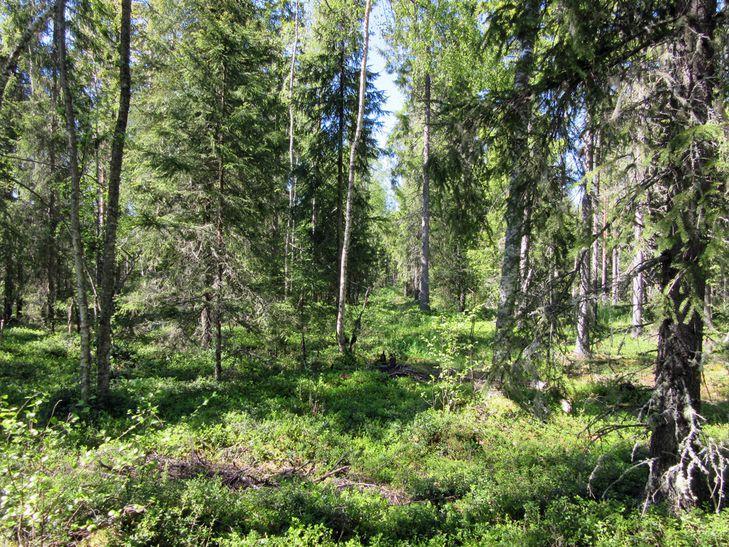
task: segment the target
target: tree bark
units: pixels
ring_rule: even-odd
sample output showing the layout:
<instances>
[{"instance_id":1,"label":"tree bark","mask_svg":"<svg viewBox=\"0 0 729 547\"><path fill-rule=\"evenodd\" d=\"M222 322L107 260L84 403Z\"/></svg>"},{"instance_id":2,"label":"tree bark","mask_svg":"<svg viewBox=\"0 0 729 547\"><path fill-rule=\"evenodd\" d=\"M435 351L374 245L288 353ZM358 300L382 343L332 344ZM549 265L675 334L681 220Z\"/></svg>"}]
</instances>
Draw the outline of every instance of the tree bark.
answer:
<instances>
[{"instance_id":1,"label":"tree bark","mask_svg":"<svg viewBox=\"0 0 729 547\"><path fill-rule=\"evenodd\" d=\"M530 122L532 105L528 89L533 67L533 51L538 29L536 23L532 26L522 29L518 37L520 53L516 68L514 83L514 90L518 97L519 103L514 112L514 124L511 148L514 152L515 163L510 177L505 217L506 227L504 250L501 272L499 292L499 302L496 323L496 344L493 360L494 365L500 368L509 363L512 348L516 323L516 312L521 295L520 256L522 239L525 233L525 222L524 213L527 207L527 199L530 188L534 184L526 164L529 158L527 133ZM535 0L526 0L525 15L536 22L541 4Z\"/></svg>"},{"instance_id":2,"label":"tree bark","mask_svg":"<svg viewBox=\"0 0 729 547\"><path fill-rule=\"evenodd\" d=\"M94 318L98 325L101 303L100 299L104 264L104 241L105 235L104 231L106 212L106 202L105 191L107 188L106 173L101 164L102 160L100 154L100 142L101 138L97 132L94 136L96 143L94 152L95 164L95 174L97 184L95 206L96 204L94 249L95 255L95 274L94 281L99 290L94 292L94 303L93 308Z\"/></svg>"},{"instance_id":3,"label":"tree bark","mask_svg":"<svg viewBox=\"0 0 729 547\"><path fill-rule=\"evenodd\" d=\"M601 292L601 274L600 261L601 243L599 235L600 233L600 174L597 170L599 164L600 144L600 136L599 132L596 128L592 138L590 165L591 178L593 182L591 196L592 217L591 219L592 227L591 242L592 240L591 259L592 297L592 304L596 311L598 296Z\"/></svg>"},{"instance_id":4,"label":"tree bark","mask_svg":"<svg viewBox=\"0 0 729 547\"><path fill-rule=\"evenodd\" d=\"M607 231L607 204L603 198L601 221L601 258L601 300L606 303L610 294L610 287L608 277L609 277L608 258Z\"/></svg>"},{"instance_id":5,"label":"tree bark","mask_svg":"<svg viewBox=\"0 0 729 547\"><path fill-rule=\"evenodd\" d=\"M430 153L431 95L431 75L427 71L424 77L424 114L423 137L423 167L421 233L421 253L420 257L421 269L419 299L420 309L427 312L430 308L430 297L429 276L430 254L429 246L430 240L430 197L429 193L430 181L429 169Z\"/></svg>"},{"instance_id":6,"label":"tree bark","mask_svg":"<svg viewBox=\"0 0 729 547\"><path fill-rule=\"evenodd\" d=\"M706 274L704 260L708 236L708 229L705 211L709 193L717 183L710 170L716 151L716 144L698 135L679 159L675 158L661 185L666 205L658 210L658 221L670 219L669 240L673 244L660 255L659 286L665 299L664 314L659 327L658 350L655 373L656 389L649 405L651 430L650 452L651 464L647 499L652 502L664 500L675 513L693 507L710 497L706 477L698 464L701 460L700 390L704 323L700 307L705 297ZM673 45L673 55L668 67L672 76L671 96L668 107L671 118L665 138L669 143L687 130L707 123L713 92L714 71L712 42L717 0L680 0L675 4L677 20L682 23Z\"/></svg>"},{"instance_id":7,"label":"tree bark","mask_svg":"<svg viewBox=\"0 0 729 547\"><path fill-rule=\"evenodd\" d=\"M345 49L344 40L340 44L339 88L338 119L338 138L337 161L337 226L336 226L338 269L341 269L341 261L344 231L344 214L343 207L344 185L344 146L345 124ZM337 293L337 306L339 303L339 296Z\"/></svg>"},{"instance_id":8,"label":"tree bark","mask_svg":"<svg viewBox=\"0 0 729 547\"><path fill-rule=\"evenodd\" d=\"M56 245L56 235L58 223L58 216L56 208L56 192L54 188L50 188L47 211L48 219L48 231L46 245L46 288L45 321L46 325L53 333L55 330L55 306L57 290L57 274L56 267L58 255Z\"/></svg>"},{"instance_id":9,"label":"tree bark","mask_svg":"<svg viewBox=\"0 0 729 547\"><path fill-rule=\"evenodd\" d=\"M620 298L620 249L617 244L612 250L612 305L618 305Z\"/></svg>"},{"instance_id":10,"label":"tree bark","mask_svg":"<svg viewBox=\"0 0 729 547\"><path fill-rule=\"evenodd\" d=\"M48 223L48 231L46 247L46 324L51 331L55 331L56 316L55 309L58 286L57 280L58 272L58 259L57 234L59 222L57 203L57 159L55 142L51 141L48 146L49 152L49 165L50 171L49 194L47 207ZM58 130L57 123L58 89L57 74L55 69L52 76L51 101L52 109L50 129L51 135L55 136Z\"/></svg>"},{"instance_id":11,"label":"tree bark","mask_svg":"<svg viewBox=\"0 0 729 547\"><path fill-rule=\"evenodd\" d=\"M599 139L595 138L594 142L595 146L592 152L593 189L592 196L592 233L590 237L592 238L592 250L590 254L591 268L590 276L592 277L592 292L593 302L596 307L597 303L597 298L601 291L600 282L600 238L598 234L600 233L600 177L597 173L593 171L597 166L597 158Z\"/></svg>"},{"instance_id":12,"label":"tree bark","mask_svg":"<svg viewBox=\"0 0 729 547\"><path fill-rule=\"evenodd\" d=\"M711 285L707 281L705 288L705 295L703 311L704 317L704 322L705 326L712 330L716 328L713 321L713 290Z\"/></svg>"},{"instance_id":13,"label":"tree bark","mask_svg":"<svg viewBox=\"0 0 729 547\"><path fill-rule=\"evenodd\" d=\"M73 251L76 285L76 297L81 344L80 363L80 379L81 399L87 399L90 391L90 370L91 358L89 312L88 306L84 251L80 218L81 194L81 175L79 163L78 146L73 99L70 89L68 73L68 63L66 51L66 23L65 18L66 0L58 0L56 7L56 21L54 30L59 70L59 78L64 97L64 102L67 136L67 143L69 158L72 184L71 193L70 228Z\"/></svg>"},{"instance_id":14,"label":"tree bark","mask_svg":"<svg viewBox=\"0 0 729 547\"><path fill-rule=\"evenodd\" d=\"M119 196L123 156L131 94L130 53L131 27L131 0L121 0L121 15L119 57L120 82L119 107L113 136L104 221L104 243L102 260L98 331L97 336L98 398L103 402L107 400L108 396L110 376L111 331L111 321L114 310L114 294L116 286L116 245L119 210Z\"/></svg>"},{"instance_id":15,"label":"tree bark","mask_svg":"<svg viewBox=\"0 0 729 547\"><path fill-rule=\"evenodd\" d=\"M645 280L642 266L645 260L644 252L643 229L644 225L643 210L643 204L639 202L636 205L634 225L634 236L635 254L633 266L634 273L632 280L632 336L635 338L642 334L643 322L643 305L645 294Z\"/></svg>"},{"instance_id":16,"label":"tree bark","mask_svg":"<svg viewBox=\"0 0 729 547\"><path fill-rule=\"evenodd\" d=\"M205 278L205 291L203 295L203 304L200 315L200 344L202 348L209 349L212 341L212 316L212 295L209 289L213 283L212 276L206 271Z\"/></svg>"},{"instance_id":17,"label":"tree bark","mask_svg":"<svg viewBox=\"0 0 729 547\"><path fill-rule=\"evenodd\" d=\"M590 259L594 252L594 247L591 243L593 236L593 221L592 198L588 185L588 177L584 176L582 181L581 222L583 245L578 254L578 281L579 287L577 309L577 333L575 351L575 355L580 358L589 358L591 354L591 342L590 337L592 324L593 308L592 297L594 293L594 287L592 281L594 269ZM591 172L594 167L594 137L591 131L588 140L586 154L587 172Z\"/></svg>"},{"instance_id":18,"label":"tree bark","mask_svg":"<svg viewBox=\"0 0 729 547\"><path fill-rule=\"evenodd\" d=\"M4 268L3 293L3 309L2 320L3 328L7 327L11 324L13 313L13 305L15 298L15 273L14 268L15 264L13 258L14 253L10 244L9 235L6 229L3 234L3 255Z\"/></svg>"},{"instance_id":19,"label":"tree bark","mask_svg":"<svg viewBox=\"0 0 729 547\"><path fill-rule=\"evenodd\" d=\"M294 138L295 124L294 91L294 84L297 52L299 45L299 0L295 1L294 39L289 74L289 181L289 203L287 228L285 240L284 271L285 294L288 295L291 289L291 271L293 259L294 237L294 210L296 199L297 183L295 171L295 142Z\"/></svg>"},{"instance_id":20,"label":"tree bark","mask_svg":"<svg viewBox=\"0 0 729 547\"><path fill-rule=\"evenodd\" d=\"M223 304L222 300L224 264L223 260L224 254L223 222L225 182L225 167L223 151L224 139L222 123L226 116L227 82L227 66L224 61L222 69L222 86L220 92L220 120L217 131L216 145L217 151L217 198L216 221L215 250L215 278L214 282L215 304L213 317L214 321L215 358L214 367L214 379L219 381L222 377L222 324Z\"/></svg>"},{"instance_id":21,"label":"tree bark","mask_svg":"<svg viewBox=\"0 0 729 547\"><path fill-rule=\"evenodd\" d=\"M520 246L520 261L519 268L521 283L521 289L523 295L527 294L531 278L530 254L531 236L531 207L528 202L524 215L524 228Z\"/></svg>"},{"instance_id":22,"label":"tree bark","mask_svg":"<svg viewBox=\"0 0 729 547\"><path fill-rule=\"evenodd\" d=\"M347 349L347 340L344 330L345 308L348 279L347 275L348 257L352 226L352 209L354 196L355 168L355 162L357 149L361 136L366 98L367 62L369 39L369 25L371 6L371 0L366 0L363 28L363 34L364 40L360 74L358 110L355 133L351 143L349 163L348 186L346 202L344 234L340 261L339 290L337 308L336 334L340 352L344 353Z\"/></svg>"}]
</instances>

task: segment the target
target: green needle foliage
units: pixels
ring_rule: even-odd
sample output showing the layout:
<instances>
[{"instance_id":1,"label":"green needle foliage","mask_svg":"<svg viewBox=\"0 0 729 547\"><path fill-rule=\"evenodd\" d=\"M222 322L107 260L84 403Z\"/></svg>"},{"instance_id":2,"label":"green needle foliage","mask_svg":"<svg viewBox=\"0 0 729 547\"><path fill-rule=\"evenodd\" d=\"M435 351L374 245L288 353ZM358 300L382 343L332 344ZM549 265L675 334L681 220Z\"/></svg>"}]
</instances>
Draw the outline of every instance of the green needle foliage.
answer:
<instances>
[{"instance_id":1,"label":"green needle foliage","mask_svg":"<svg viewBox=\"0 0 729 547\"><path fill-rule=\"evenodd\" d=\"M717 0L338 0L131 0L105 0L0 0L0 544L204 545L292 544L455 545L721 545L729 543L726 521L729 286L729 47L726 2ZM364 115L354 157L351 217L346 219L350 159L361 103ZM130 43L130 87L124 69L126 43ZM110 368L106 362L111 309ZM345 251L345 223L352 235Z\"/></svg>"}]
</instances>

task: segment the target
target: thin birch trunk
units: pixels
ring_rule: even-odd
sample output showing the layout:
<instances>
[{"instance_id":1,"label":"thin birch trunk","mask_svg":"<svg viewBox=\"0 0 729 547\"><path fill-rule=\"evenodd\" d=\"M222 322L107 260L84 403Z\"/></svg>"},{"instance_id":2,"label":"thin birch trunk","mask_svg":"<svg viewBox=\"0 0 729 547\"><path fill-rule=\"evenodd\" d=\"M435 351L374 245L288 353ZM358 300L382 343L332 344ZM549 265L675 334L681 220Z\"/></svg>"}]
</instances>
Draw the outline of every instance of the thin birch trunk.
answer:
<instances>
[{"instance_id":1,"label":"thin birch trunk","mask_svg":"<svg viewBox=\"0 0 729 547\"><path fill-rule=\"evenodd\" d=\"M46 321L51 331L55 333L55 326L56 320L55 309L57 293L58 258L57 237L59 218L57 207L57 159L55 142L50 142L49 147L49 166L51 173L47 213L48 211L48 234L46 264L46 279L47 285L46 306L47 310ZM51 103L53 110L50 126L50 134L55 136L58 130L57 123L58 89L57 75L54 69L51 93Z\"/></svg>"},{"instance_id":2,"label":"thin birch trunk","mask_svg":"<svg viewBox=\"0 0 729 547\"><path fill-rule=\"evenodd\" d=\"M523 296L528 293L530 283L532 275L532 269L530 264L531 226L531 205L527 205L525 212L523 234L521 239L520 252L520 262L519 267L521 282L521 289Z\"/></svg>"},{"instance_id":3,"label":"thin birch trunk","mask_svg":"<svg viewBox=\"0 0 729 547\"><path fill-rule=\"evenodd\" d=\"M87 399L90 391L90 367L91 363L90 330L84 252L80 219L81 193L81 174L79 164L78 144L76 132L76 124L73 100L70 89L66 48L66 23L65 18L66 0L58 0L56 7L55 27L54 31L60 83L64 98L68 150L72 185L71 188L70 227L76 283L76 296L81 346L80 359L80 379L81 399Z\"/></svg>"},{"instance_id":4,"label":"thin birch trunk","mask_svg":"<svg viewBox=\"0 0 729 547\"><path fill-rule=\"evenodd\" d=\"M592 298L593 291L592 274L594 270L591 263L591 256L593 252L593 247L590 242L593 236L593 222L592 197L588 187L587 176L582 179L581 187L582 191L581 216L583 245L578 255L578 279L579 287L577 309L577 333L575 351L575 355L580 358L587 358L591 356L591 342L590 337L593 311ZM593 171L593 136L591 132L587 146L587 172Z\"/></svg>"},{"instance_id":5,"label":"thin birch trunk","mask_svg":"<svg viewBox=\"0 0 729 547\"><path fill-rule=\"evenodd\" d=\"M340 352L344 353L347 348L347 342L344 330L345 306L348 280L347 276L348 256L352 226L352 210L354 195L355 171L355 162L357 149L361 136L366 96L367 60L369 41L369 25L371 6L371 0L366 0L363 28L364 43L360 74L358 111L355 134L351 142L350 156L349 160L348 187L346 202L344 235L343 240L340 262L339 291L337 309L336 334Z\"/></svg>"},{"instance_id":6,"label":"thin birch trunk","mask_svg":"<svg viewBox=\"0 0 729 547\"><path fill-rule=\"evenodd\" d=\"M641 267L645 259L644 253L643 230L643 205L640 201L636 206L634 224L634 237L635 253L633 265L634 274L632 280L632 327L631 331L634 338L642 335L643 321L643 305L645 294L645 288L644 273Z\"/></svg>"},{"instance_id":7,"label":"thin birch trunk","mask_svg":"<svg viewBox=\"0 0 729 547\"><path fill-rule=\"evenodd\" d=\"M598 170L599 165L600 145L600 133L595 129L592 139L590 164L589 168L593 180L591 198L592 216L591 220L592 224L591 276L592 280L592 302L594 307L597 307L598 296L601 292L601 270L600 265L601 243L601 239L599 235L601 231L600 220L601 211L600 196L601 191L600 184L600 174Z\"/></svg>"},{"instance_id":8,"label":"thin birch trunk","mask_svg":"<svg viewBox=\"0 0 729 547\"><path fill-rule=\"evenodd\" d=\"M612 305L618 305L620 298L620 248L616 245L612 251Z\"/></svg>"},{"instance_id":9,"label":"thin birch trunk","mask_svg":"<svg viewBox=\"0 0 729 547\"><path fill-rule=\"evenodd\" d=\"M340 42L339 75L338 127L337 169L337 223L336 228L338 269L341 269L341 260L344 231L343 227L344 223L343 198L344 194L344 147L345 123L345 46L343 41Z\"/></svg>"},{"instance_id":10,"label":"thin birch trunk","mask_svg":"<svg viewBox=\"0 0 729 547\"><path fill-rule=\"evenodd\" d=\"M297 52L299 44L299 0L296 0L295 7L294 38L291 62L289 73L289 184L289 204L287 228L285 240L284 272L285 294L288 295L291 289L291 271L294 253L294 209L296 200L297 182L295 172L295 134L294 82Z\"/></svg>"},{"instance_id":11,"label":"thin birch trunk","mask_svg":"<svg viewBox=\"0 0 729 547\"><path fill-rule=\"evenodd\" d=\"M119 55L119 108L113 136L104 217L104 245L102 258L99 315L97 338L98 396L104 402L108 396L110 377L111 331L111 321L114 311L114 295L116 287L116 246L119 211L119 198L123 157L131 95L130 53L131 31L131 0L121 0L121 17Z\"/></svg>"},{"instance_id":12,"label":"thin birch trunk","mask_svg":"<svg viewBox=\"0 0 729 547\"><path fill-rule=\"evenodd\" d=\"M430 240L430 197L429 193L430 181L429 169L430 153L431 88L431 76L427 71L424 77L424 114L423 137L423 167L421 233L421 250L420 259L421 269L419 299L420 309L427 312L430 308L430 299L429 276L430 254L429 246Z\"/></svg>"},{"instance_id":13,"label":"thin birch trunk","mask_svg":"<svg viewBox=\"0 0 729 547\"><path fill-rule=\"evenodd\" d=\"M601 263L601 300L607 303L610 292L610 288L608 278L608 256L607 233L607 204L603 198L601 221Z\"/></svg>"},{"instance_id":14,"label":"thin birch trunk","mask_svg":"<svg viewBox=\"0 0 729 547\"><path fill-rule=\"evenodd\" d=\"M214 285L215 301L213 317L214 323L214 339L215 343L214 356L214 379L218 381L222 379L222 324L223 304L222 300L224 264L223 214L225 183L225 166L223 153L224 135L223 137L222 120L218 127L218 134L216 139L217 157L217 196L215 246L215 274ZM227 66L223 62L222 89L220 95L220 113L221 119L225 119L227 88Z\"/></svg>"}]
</instances>

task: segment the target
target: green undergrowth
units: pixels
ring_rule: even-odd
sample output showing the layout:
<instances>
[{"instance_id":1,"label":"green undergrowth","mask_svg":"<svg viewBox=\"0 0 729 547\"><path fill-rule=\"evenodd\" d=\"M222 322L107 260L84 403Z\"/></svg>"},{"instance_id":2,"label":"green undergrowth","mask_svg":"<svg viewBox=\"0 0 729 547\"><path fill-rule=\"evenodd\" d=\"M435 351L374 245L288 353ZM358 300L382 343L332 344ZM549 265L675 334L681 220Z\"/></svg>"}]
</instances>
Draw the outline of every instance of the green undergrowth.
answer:
<instances>
[{"instance_id":1,"label":"green undergrowth","mask_svg":"<svg viewBox=\"0 0 729 547\"><path fill-rule=\"evenodd\" d=\"M721 545L729 543L729 518L703 509L676 519L655 508L642 516L640 503L647 470L633 467L632 458L640 458L646 440L639 429L609 426L635 423L637 412L648 396L643 355L651 347L651 336L626 342L620 352L600 349L594 361L575 364L568 373L561 396L572 405L568 414L555 399L548 419L538 420L499 393L467 378L438 379L438 371L486 362L494 325L488 314L422 313L390 290L374 294L365 315L356 359L343 362L328 348L303 366L294 349L270 351L269 343L244 332L230 332L225 380L212 381L210 355L192 348L172 350L151 337L117 341L111 406L103 411L75 403L76 343L72 337L22 327L3 332L0 342L0 533L7 541L27 544L146 545L332 545L336 543L383 545ZM718 438L729 437L726 366L720 359L707 367L707 388L713 391L707 412L707 433ZM392 376L375 365L382 352L421 374ZM326 344L311 334L312 346Z\"/></svg>"}]
</instances>

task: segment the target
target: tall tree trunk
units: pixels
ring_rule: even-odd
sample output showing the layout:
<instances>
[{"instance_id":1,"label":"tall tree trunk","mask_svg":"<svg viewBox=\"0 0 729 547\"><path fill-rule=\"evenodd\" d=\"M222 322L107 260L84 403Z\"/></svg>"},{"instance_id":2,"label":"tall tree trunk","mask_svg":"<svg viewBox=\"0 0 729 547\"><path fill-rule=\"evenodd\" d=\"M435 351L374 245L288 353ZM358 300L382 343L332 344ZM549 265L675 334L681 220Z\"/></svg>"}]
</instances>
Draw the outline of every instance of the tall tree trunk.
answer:
<instances>
[{"instance_id":1,"label":"tall tree trunk","mask_svg":"<svg viewBox=\"0 0 729 547\"><path fill-rule=\"evenodd\" d=\"M294 209L296 200L297 184L295 169L295 142L294 138L295 124L294 91L294 84L297 52L299 45L299 0L295 2L294 38L289 75L289 184L289 204L286 235L285 240L284 272L285 294L288 295L291 289L291 271L294 253Z\"/></svg>"},{"instance_id":2,"label":"tall tree trunk","mask_svg":"<svg viewBox=\"0 0 729 547\"><path fill-rule=\"evenodd\" d=\"M580 358L587 358L591 356L591 342L590 337L592 324L593 306L592 297L594 293L594 287L592 281L592 275L594 271L590 258L594 251L591 243L593 236L593 221L592 198L588 185L588 177L584 176L582 182L581 223L583 243L578 255L578 282L579 286L577 310L577 333L575 351L575 355ZM593 135L590 131L586 150L587 172L593 171L594 163Z\"/></svg>"},{"instance_id":3,"label":"tall tree trunk","mask_svg":"<svg viewBox=\"0 0 729 547\"><path fill-rule=\"evenodd\" d=\"M643 305L645 294L645 280L644 273L642 269L645 259L644 252L643 229L644 225L643 210L643 203L639 202L636 205L634 225L634 237L635 253L633 266L634 272L632 280L632 336L637 337L642 334L643 322Z\"/></svg>"},{"instance_id":4,"label":"tall tree trunk","mask_svg":"<svg viewBox=\"0 0 729 547\"><path fill-rule=\"evenodd\" d=\"M533 272L530 262L531 240L531 215L532 211L531 200L531 191L527 200L527 205L524 214L524 225L523 234L521 239L520 252L520 259L519 268L521 283L521 291L522 295L527 295L529 288Z\"/></svg>"},{"instance_id":5,"label":"tall tree trunk","mask_svg":"<svg viewBox=\"0 0 729 547\"><path fill-rule=\"evenodd\" d=\"M101 137L96 133L93 138L97 141L94 152L95 164L95 173L97 184L95 205L96 203L95 228L94 249L96 263L94 281L99 290L94 291L94 302L93 309L95 321L98 323L100 312L101 303L100 299L101 297L100 290L102 283L104 264L104 241L105 236L104 229L106 213L106 199L105 192L107 188L106 173L101 164L102 160L100 154L100 142Z\"/></svg>"},{"instance_id":6,"label":"tall tree trunk","mask_svg":"<svg viewBox=\"0 0 729 547\"><path fill-rule=\"evenodd\" d=\"M714 324L713 317L713 294L714 294L712 286L707 282L705 288L705 295L703 311L704 316L704 320L705 326L712 330L716 328Z\"/></svg>"},{"instance_id":7,"label":"tall tree trunk","mask_svg":"<svg viewBox=\"0 0 729 547\"><path fill-rule=\"evenodd\" d=\"M608 256L607 233L607 203L603 197L601 221L601 263L601 300L607 303L610 292L608 268Z\"/></svg>"},{"instance_id":8,"label":"tall tree trunk","mask_svg":"<svg viewBox=\"0 0 729 547\"><path fill-rule=\"evenodd\" d=\"M99 317L97 339L98 395L102 402L108 398L110 375L111 336L111 321L114 310L114 294L116 286L116 245L119 208L119 196L123 156L131 94L130 53L131 28L131 0L121 0L121 22L120 29L119 62L120 77L119 106L116 123L113 135L104 222L104 242L101 275Z\"/></svg>"},{"instance_id":9,"label":"tall tree trunk","mask_svg":"<svg viewBox=\"0 0 729 547\"><path fill-rule=\"evenodd\" d=\"M204 277L205 291L203 295L203 304L200 315L200 344L202 348L209 349L212 341L212 303L213 297L210 291L210 288L213 283L213 277L207 270Z\"/></svg>"},{"instance_id":10,"label":"tall tree trunk","mask_svg":"<svg viewBox=\"0 0 729 547\"><path fill-rule=\"evenodd\" d=\"M58 291L57 287L58 263L57 234L59 222L59 217L57 207L57 159L55 142L51 141L48 146L49 152L49 166L51 173L49 181L49 194L47 207L48 223L48 231L46 247L46 325L54 333L56 317L55 312L56 299ZM51 135L55 136L58 130L57 123L58 90L57 74L55 68L52 75L51 104L53 111L51 116L50 131Z\"/></svg>"},{"instance_id":11,"label":"tall tree trunk","mask_svg":"<svg viewBox=\"0 0 729 547\"><path fill-rule=\"evenodd\" d=\"M347 274L348 256L352 226L352 211L354 195L355 169L355 162L357 149L361 136L366 98L367 62L369 39L369 25L371 6L371 0L366 0L363 28L363 34L364 40L360 74L358 110L355 133L351 142L348 178L348 186L346 202L344 234L340 261L339 290L337 308L336 334L340 352L344 353L347 348L347 342L344 330L345 308L348 280Z\"/></svg>"},{"instance_id":12,"label":"tall tree trunk","mask_svg":"<svg viewBox=\"0 0 729 547\"><path fill-rule=\"evenodd\" d=\"M591 237L592 243L591 255L592 303L594 309L592 318L595 319L597 309L598 296L601 292L601 270L600 266L601 248L601 239L599 235L601 231L600 220L601 209L600 196L601 192L600 183L600 174L598 170L600 160L601 142L599 130L595 129L594 134L591 129L592 139L592 143L590 149L590 164L589 169L591 173L592 183L591 201L592 213L592 233Z\"/></svg>"},{"instance_id":13,"label":"tall tree trunk","mask_svg":"<svg viewBox=\"0 0 729 547\"><path fill-rule=\"evenodd\" d=\"M17 261L17 287L15 293L15 317L17 322L21 322L23 318L24 308L23 290L25 283L25 274L22 261Z\"/></svg>"},{"instance_id":14,"label":"tall tree trunk","mask_svg":"<svg viewBox=\"0 0 729 547\"><path fill-rule=\"evenodd\" d=\"M520 260L521 242L525 232L524 228L525 222L524 213L527 207L528 194L533 183L527 164L529 156L527 137L532 107L528 89L533 67L533 51L538 29L537 20L541 4L536 0L528 0L524 8L525 16L534 21L533 27L523 29L518 38L521 51L517 62L514 83L514 89L519 98L519 104L513 113L514 121L513 135L511 148L514 152L514 167L510 177L505 217L506 231L499 291L499 302L496 323L496 346L492 363L503 371L503 366L508 364L513 348L514 330L517 322L515 317L520 297L521 279L519 268Z\"/></svg>"},{"instance_id":15,"label":"tall tree trunk","mask_svg":"<svg viewBox=\"0 0 729 547\"><path fill-rule=\"evenodd\" d=\"M79 161L75 114L68 74L68 63L66 51L66 23L65 18L66 0L59 0L56 4L56 12L54 34L60 83L64 98L67 140L71 177L71 193L70 226L76 284L76 298L81 345L80 360L80 386L82 399L88 399L90 388L90 374L91 356L89 315L85 269L85 262L80 217L81 195L81 175Z\"/></svg>"},{"instance_id":16,"label":"tall tree trunk","mask_svg":"<svg viewBox=\"0 0 729 547\"><path fill-rule=\"evenodd\" d=\"M226 117L227 79L227 66L224 62L222 69L222 88L220 94L220 111L221 121L218 128L218 134L216 140L218 166L217 181L216 239L215 240L215 263L216 267L214 285L215 298L214 319L215 356L214 373L215 380L222 379L222 315L223 311L222 300L224 264L223 259L224 253L223 223L225 180L225 167L223 151L224 139L222 121Z\"/></svg>"},{"instance_id":17,"label":"tall tree trunk","mask_svg":"<svg viewBox=\"0 0 729 547\"><path fill-rule=\"evenodd\" d=\"M222 315L223 311L222 304L223 276L223 232L222 217L224 182L224 165L222 155L222 150L219 149L218 168L218 203L216 215L215 254L215 276L213 285L215 296L213 316L214 326L214 380L219 381L222 377ZM219 140L219 147L223 144Z\"/></svg>"},{"instance_id":18,"label":"tall tree trunk","mask_svg":"<svg viewBox=\"0 0 729 547\"><path fill-rule=\"evenodd\" d=\"M3 230L3 258L4 268L3 291L3 308L2 321L3 327L9 326L12 320L13 312L13 305L15 298L15 269L14 252L10 244L10 237L7 230Z\"/></svg>"},{"instance_id":19,"label":"tall tree trunk","mask_svg":"<svg viewBox=\"0 0 729 547\"><path fill-rule=\"evenodd\" d=\"M620 247L617 245L612 248L612 305L618 305L620 298Z\"/></svg>"},{"instance_id":20,"label":"tall tree trunk","mask_svg":"<svg viewBox=\"0 0 729 547\"><path fill-rule=\"evenodd\" d=\"M699 134L679 159L674 159L663 183L666 208L659 211L657 220L665 222L667 214L671 224L667 235L674 244L661 253L659 272L660 289L665 299L664 314L660 324L655 375L656 388L649 407L652 433L650 444L651 469L647 488L650 501L666 500L674 512L693 507L708 497L707 481L700 466L700 387L704 322L696 303L704 301L706 276L704 260L708 236L708 226L704 209L715 181L710 170L717 146ZM668 106L672 122L664 139L671 142L687 130L707 124L712 101L714 74L712 42L717 4L716 0L679 0L675 6L681 27L674 44L673 56L668 67L672 76L672 96Z\"/></svg>"},{"instance_id":21,"label":"tall tree trunk","mask_svg":"<svg viewBox=\"0 0 729 547\"><path fill-rule=\"evenodd\" d=\"M48 232L46 246L46 288L45 321L46 325L53 333L55 330L55 308L57 289L57 272L56 267L58 255L56 245L56 235L58 224L58 216L56 208L56 192L54 188L50 188L47 210L48 220ZM49 162L55 164L55 161ZM51 184L55 181L52 179Z\"/></svg>"},{"instance_id":22,"label":"tall tree trunk","mask_svg":"<svg viewBox=\"0 0 729 547\"><path fill-rule=\"evenodd\" d=\"M423 137L423 167L421 233L421 250L420 257L421 269L419 299L420 309L427 312L430 308L430 299L429 276L430 254L429 246L430 240L430 197L429 193L430 181L429 169L430 153L431 95L431 75L427 71L424 77L424 114Z\"/></svg>"},{"instance_id":23,"label":"tall tree trunk","mask_svg":"<svg viewBox=\"0 0 729 547\"><path fill-rule=\"evenodd\" d=\"M341 269L341 260L344 231L343 227L344 223L343 198L344 194L344 183L343 179L344 173L344 146L345 124L345 45L343 40L340 44L339 75L338 125L337 171L337 224L336 228L338 269ZM337 306L339 303L339 294L337 294Z\"/></svg>"}]
</instances>

